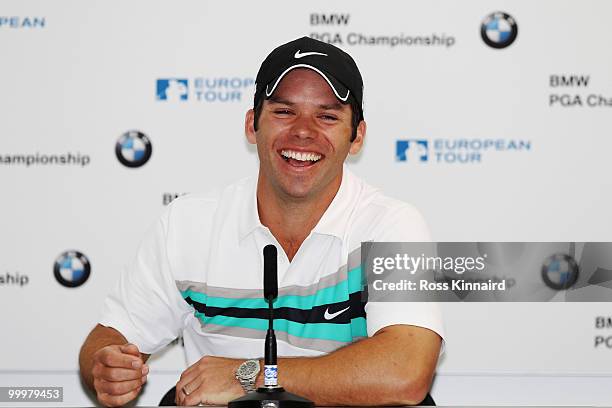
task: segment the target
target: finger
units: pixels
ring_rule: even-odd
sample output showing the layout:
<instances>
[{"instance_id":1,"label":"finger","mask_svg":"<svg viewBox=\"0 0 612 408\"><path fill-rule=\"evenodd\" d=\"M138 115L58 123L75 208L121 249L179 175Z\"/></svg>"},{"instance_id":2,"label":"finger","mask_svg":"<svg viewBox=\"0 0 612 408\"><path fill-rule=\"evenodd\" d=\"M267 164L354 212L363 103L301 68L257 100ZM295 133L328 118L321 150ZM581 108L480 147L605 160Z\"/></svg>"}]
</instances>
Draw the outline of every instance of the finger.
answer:
<instances>
[{"instance_id":1,"label":"finger","mask_svg":"<svg viewBox=\"0 0 612 408\"><path fill-rule=\"evenodd\" d=\"M177 406L181 406L182 404L182 398L179 392L176 392L175 397L175 403Z\"/></svg>"},{"instance_id":2,"label":"finger","mask_svg":"<svg viewBox=\"0 0 612 408\"><path fill-rule=\"evenodd\" d=\"M183 391L184 390L186 395L185 396L184 402L186 401L190 401L194 400L194 397L201 391L200 387L202 383L202 379L198 376L191 382L187 384L183 387ZM198 399L197 403L201 402ZM187 405L191 405L189 404L187 403Z\"/></svg>"},{"instance_id":3,"label":"finger","mask_svg":"<svg viewBox=\"0 0 612 408\"><path fill-rule=\"evenodd\" d=\"M194 406L199 404L204 401L203 400L203 392L204 391L199 388L198 387L195 391L184 397L183 401L183 405L188 406Z\"/></svg>"},{"instance_id":4,"label":"finger","mask_svg":"<svg viewBox=\"0 0 612 408\"><path fill-rule=\"evenodd\" d=\"M176 401L177 405L183 405L183 401L184 399L187 395L185 392L185 391L177 382L176 389Z\"/></svg>"},{"instance_id":5,"label":"finger","mask_svg":"<svg viewBox=\"0 0 612 408\"><path fill-rule=\"evenodd\" d=\"M140 378L144 375L148 374L148 367L144 367L140 369L126 369L122 368L106 367L102 366L98 371L97 369L97 375L93 374L98 378L106 381L113 382L118 382L122 381L135 380Z\"/></svg>"},{"instance_id":6,"label":"finger","mask_svg":"<svg viewBox=\"0 0 612 408\"><path fill-rule=\"evenodd\" d=\"M141 387L140 387L130 392L119 396L115 396L104 393L99 394L98 397L99 401L105 406L113 407L122 406L136 398L141 390Z\"/></svg>"},{"instance_id":7,"label":"finger","mask_svg":"<svg viewBox=\"0 0 612 408\"><path fill-rule=\"evenodd\" d=\"M104 353L99 357L99 361L105 365L110 367L123 368L140 368L143 364L142 360L138 357L128 354L116 351L116 348L115 351L111 351Z\"/></svg>"},{"instance_id":8,"label":"finger","mask_svg":"<svg viewBox=\"0 0 612 408\"><path fill-rule=\"evenodd\" d=\"M183 405L183 401L186 395L184 394L183 390L178 390L180 389L176 388L175 398L175 402L177 406L179 406Z\"/></svg>"},{"instance_id":9,"label":"finger","mask_svg":"<svg viewBox=\"0 0 612 408\"><path fill-rule=\"evenodd\" d=\"M130 392L142 386L143 384L143 379L139 377L139 379L127 381L115 382L110 382L102 380L97 381L96 386L96 390L100 392L115 396L119 396Z\"/></svg>"},{"instance_id":10,"label":"finger","mask_svg":"<svg viewBox=\"0 0 612 408\"><path fill-rule=\"evenodd\" d=\"M190 371L186 370L181 376L179 381L176 386L177 395L185 396L189 394L194 391L197 387L185 387L190 383L197 379L199 372L195 370Z\"/></svg>"},{"instance_id":11,"label":"finger","mask_svg":"<svg viewBox=\"0 0 612 408\"><path fill-rule=\"evenodd\" d=\"M136 356L136 357L140 357L140 352L137 346L133 344L129 343L128 344L122 345L120 346L120 350L124 353Z\"/></svg>"}]
</instances>

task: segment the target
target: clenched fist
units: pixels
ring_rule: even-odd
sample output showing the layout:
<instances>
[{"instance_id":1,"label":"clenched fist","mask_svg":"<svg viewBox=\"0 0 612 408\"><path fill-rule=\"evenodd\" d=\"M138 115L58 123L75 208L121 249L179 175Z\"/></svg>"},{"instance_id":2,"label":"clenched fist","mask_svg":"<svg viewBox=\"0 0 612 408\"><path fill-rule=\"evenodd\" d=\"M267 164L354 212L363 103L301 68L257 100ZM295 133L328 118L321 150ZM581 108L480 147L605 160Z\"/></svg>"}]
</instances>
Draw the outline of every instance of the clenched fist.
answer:
<instances>
[{"instance_id":1,"label":"clenched fist","mask_svg":"<svg viewBox=\"0 0 612 408\"><path fill-rule=\"evenodd\" d=\"M136 398L146 380L149 369L147 365L143 364L138 347L132 344L127 344L123 345L110 345L102 348L93 354L93 365L92 369L93 383L99 402L108 407L121 406Z\"/></svg>"}]
</instances>

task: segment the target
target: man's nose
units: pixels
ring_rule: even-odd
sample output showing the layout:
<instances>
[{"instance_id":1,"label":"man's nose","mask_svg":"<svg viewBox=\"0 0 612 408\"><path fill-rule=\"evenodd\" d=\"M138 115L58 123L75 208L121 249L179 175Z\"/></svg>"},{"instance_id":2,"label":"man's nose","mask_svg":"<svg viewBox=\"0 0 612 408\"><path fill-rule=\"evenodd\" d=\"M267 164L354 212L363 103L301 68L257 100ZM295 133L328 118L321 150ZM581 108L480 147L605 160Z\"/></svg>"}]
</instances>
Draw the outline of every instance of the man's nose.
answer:
<instances>
[{"instance_id":1,"label":"man's nose","mask_svg":"<svg viewBox=\"0 0 612 408\"><path fill-rule=\"evenodd\" d=\"M315 124L313 120L309 115L304 115L302 114L297 116L295 120L291 129L291 135L298 138L305 139L314 138L316 134Z\"/></svg>"}]
</instances>

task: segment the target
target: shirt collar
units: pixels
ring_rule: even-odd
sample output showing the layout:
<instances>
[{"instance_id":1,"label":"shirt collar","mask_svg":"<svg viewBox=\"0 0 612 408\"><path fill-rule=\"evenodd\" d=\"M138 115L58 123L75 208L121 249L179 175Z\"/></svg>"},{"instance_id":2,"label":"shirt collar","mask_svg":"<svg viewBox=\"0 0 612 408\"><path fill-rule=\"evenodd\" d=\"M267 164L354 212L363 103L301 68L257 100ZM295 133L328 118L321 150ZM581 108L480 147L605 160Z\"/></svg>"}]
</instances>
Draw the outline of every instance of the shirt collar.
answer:
<instances>
[{"instance_id":1,"label":"shirt collar","mask_svg":"<svg viewBox=\"0 0 612 408\"><path fill-rule=\"evenodd\" d=\"M341 184L337 193L317 224L311 232L320 234L331 235L343 239L360 192L358 179L344 165ZM260 221L257 206L257 176L250 180L248 187L244 190L246 195L241 213L240 228L240 240L242 240L257 228L266 228Z\"/></svg>"},{"instance_id":2,"label":"shirt collar","mask_svg":"<svg viewBox=\"0 0 612 408\"><path fill-rule=\"evenodd\" d=\"M354 210L360 192L358 179L352 174L344 164L342 181L338 191L319 221L311 232L320 234L331 235L343 239Z\"/></svg>"}]
</instances>

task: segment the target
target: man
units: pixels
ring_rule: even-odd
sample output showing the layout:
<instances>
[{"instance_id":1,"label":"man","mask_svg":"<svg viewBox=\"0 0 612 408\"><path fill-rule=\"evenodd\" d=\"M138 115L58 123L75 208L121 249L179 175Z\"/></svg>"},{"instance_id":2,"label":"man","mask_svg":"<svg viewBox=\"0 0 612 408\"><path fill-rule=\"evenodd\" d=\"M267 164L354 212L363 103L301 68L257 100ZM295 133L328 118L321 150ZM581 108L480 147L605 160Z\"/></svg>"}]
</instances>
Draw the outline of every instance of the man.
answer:
<instances>
[{"instance_id":1,"label":"man","mask_svg":"<svg viewBox=\"0 0 612 408\"><path fill-rule=\"evenodd\" d=\"M82 378L96 392L100 403L113 406L125 404L137 396L148 375L147 357L182 335L189 366L176 385L177 405L224 404L263 383L260 367L267 324L262 289L262 248L274 243L279 250L278 277L280 294L274 305L279 311L275 326L278 340L279 382L289 391L313 400L318 405L383 405L420 403L428 392L441 346L441 319L434 304L361 303L360 242L365 241L424 241L430 239L423 219L413 207L384 196L350 173L343 165L347 155L359 153L367 131L362 109L362 78L352 58L334 46L304 37L277 48L264 60L257 76L254 108L246 113L245 130L248 142L256 144L260 163L258 177L243 180L214 195L196 194L175 200L143 242L136 258L106 302L104 316L83 345L80 357Z\"/></svg>"}]
</instances>

